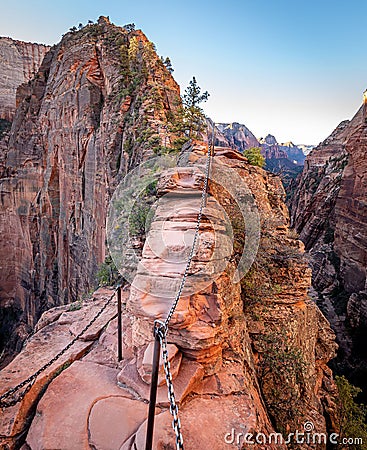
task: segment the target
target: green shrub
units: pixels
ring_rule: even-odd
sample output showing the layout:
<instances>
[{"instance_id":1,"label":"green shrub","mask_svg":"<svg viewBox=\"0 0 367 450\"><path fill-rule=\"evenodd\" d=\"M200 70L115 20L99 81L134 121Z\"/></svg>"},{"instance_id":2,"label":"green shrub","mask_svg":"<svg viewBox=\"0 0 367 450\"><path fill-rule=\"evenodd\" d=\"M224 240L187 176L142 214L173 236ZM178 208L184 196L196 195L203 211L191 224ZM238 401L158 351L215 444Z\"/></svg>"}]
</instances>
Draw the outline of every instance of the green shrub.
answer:
<instances>
[{"instance_id":1,"label":"green shrub","mask_svg":"<svg viewBox=\"0 0 367 450\"><path fill-rule=\"evenodd\" d=\"M82 306L82 301L80 300L78 300L74 302L69 305L69 307L68 311L73 311L80 310Z\"/></svg>"},{"instance_id":2,"label":"green shrub","mask_svg":"<svg viewBox=\"0 0 367 450\"><path fill-rule=\"evenodd\" d=\"M144 203L142 204L136 204L132 212L129 217L129 231L131 235L136 236L141 236L145 235L145 230L150 228L147 220L149 213L151 209L150 205Z\"/></svg>"},{"instance_id":3,"label":"green shrub","mask_svg":"<svg viewBox=\"0 0 367 450\"><path fill-rule=\"evenodd\" d=\"M265 159L261 154L261 149L258 147L253 147L244 151L243 155L247 158L250 164L256 166L263 168L265 165Z\"/></svg>"},{"instance_id":4,"label":"green shrub","mask_svg":"<svg viewBox=\"0 0 367 450\"><path fill-rule=\"evenodd\" d=\"M154 180L148 184L137 199L129 216L129 231L130 235L140 238L144 238L147 230L149 230L151 223L153 219L155 210L152 207L157 198L157 188L158 180Z\"/></svg>"},{"instance_id":5,"label":"green shrub","mask_svg":"<svg viewBox=\"0 0 367 450\"><path fill-rule=\"evenodd\" d=\"M107 256L102 264L101 264L97 273L97 279L99 287L104 286L111 286L117 283L120 277L118 270L111 256Z\"/></svg>"},{"instance_id":6,"label":"green shrub","mask_svg":"<svg viewBox=\"0 0 367 450\"><path fill-rule=\"evenodd\" d=\"M357 443L347 446L350 448L361 450L366 448L367 440L367 426L366 422L367 416L367 409L365 405L357 403L355 399L361 391L361 389L349 383L347 379L343 376L336 376L335 379L339 393L339 435L340 433L339 441L344 438L350 438L354 439L359 438L363 441L359 444Z\"/></svg>"}]
</instances>

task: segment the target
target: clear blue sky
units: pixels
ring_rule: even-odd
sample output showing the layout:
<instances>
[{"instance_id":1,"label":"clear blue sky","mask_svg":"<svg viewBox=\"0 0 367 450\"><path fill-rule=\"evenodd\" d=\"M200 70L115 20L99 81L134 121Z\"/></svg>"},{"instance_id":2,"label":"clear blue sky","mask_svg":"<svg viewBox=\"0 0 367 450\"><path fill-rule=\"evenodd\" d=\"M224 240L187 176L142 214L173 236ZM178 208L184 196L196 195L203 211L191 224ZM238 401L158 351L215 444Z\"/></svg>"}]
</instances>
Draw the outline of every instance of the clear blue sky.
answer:
<instances>
[{"instance_id":1,"label":"clear blue sky","mask_svg":"<svg viewBox=\"0 0 367 450\"><path fill-rule=\"evenodd\" d=\"M258 138L270 133L275 135L280 142L291 140L296 143L316 144L327 136L341 120L351 118L361 104L363 91L367 86L366 32L367 0L342 1L338 0L258 0L196 1L100 0L52 2L48 0L2 1L0 21L0 35L33 42L56 43L71 26L97 19L99 15L109 15L112 22L121 25L133 22L156 44L159 55L170 56L175 70L173 74L183 89L194 74L200 85L212 94L204 109L217 123L235 121L246 124Z\"/></svg>"}]
</instances>

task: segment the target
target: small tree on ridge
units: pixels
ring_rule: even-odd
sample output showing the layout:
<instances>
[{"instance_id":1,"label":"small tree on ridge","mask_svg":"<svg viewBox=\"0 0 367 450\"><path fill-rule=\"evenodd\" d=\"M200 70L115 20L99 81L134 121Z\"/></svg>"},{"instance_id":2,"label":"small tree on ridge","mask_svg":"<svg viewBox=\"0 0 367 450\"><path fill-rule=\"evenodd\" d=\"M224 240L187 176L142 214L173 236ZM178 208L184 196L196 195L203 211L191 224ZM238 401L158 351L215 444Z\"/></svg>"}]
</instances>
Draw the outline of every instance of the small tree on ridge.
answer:
<instances>
[{"instance_id":1,"label":"small tree on ridge","mask_svg":"<svg viewBox=\"0 0 367 450\"><path fill-rule=\"evenodd\" d=\"M184 108L183 113L185 126L188 134L188 137L191 138L199 137L204 124L205 124L205 115L203 109L199 105L203 102L207 101L209 94L207 91L201 94L201 89L197 82L195 77L193 77L185 91L185 92L182 98Z\"/></svg>"}]
</instances>

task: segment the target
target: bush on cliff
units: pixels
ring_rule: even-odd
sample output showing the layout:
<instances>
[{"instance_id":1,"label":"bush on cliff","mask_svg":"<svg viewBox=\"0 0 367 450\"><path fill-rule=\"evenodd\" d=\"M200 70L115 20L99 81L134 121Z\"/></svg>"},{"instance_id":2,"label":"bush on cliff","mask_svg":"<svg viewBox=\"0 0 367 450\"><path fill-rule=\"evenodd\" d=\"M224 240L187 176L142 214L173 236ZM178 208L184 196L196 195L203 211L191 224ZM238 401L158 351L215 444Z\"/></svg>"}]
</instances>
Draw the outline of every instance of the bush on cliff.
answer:
<instances>
[{"instance_id":1,"label":"bush on cliff","mask_svg":"<svg viewBox=\"0 0 367 450\"><path fill-rule=\"evenodd\" d=\"M365 405L357 403L355 399L361 391L361 389L349 383L347 379L343 376L336 376L335 379L339 393L339 428L340 438L354 439L354 443L347 448L361 449L361 450L366 448L367 440L367 426L366 422L367 416L367 409ZM355 441L360 438L359 442Z\"/></svg>"},{"instance_id":2,"label":"bush on cliff","mask_svg":"<svg viewBox=\"0 0 367 450\"><path fill-rule=\"evenodd\" d=\"M261 149L258 147L253 147L244 151L243 155L247 158L250 164L253 165L263 168L265 164L265 159L261 154Z\"/></svg>"},{"instance_id":3,"label":"bush on cliff","mask_svg":"<svg viewBox=\"0 0 367 450\"><path fill-rule=\"evenodd\" d=\"M120 275L113 260L112 260L111 256L107 256L104 262L101 264L97 273L98 287L106 286L110 286L114 285L119 281Z\"/></svg>"}]
</instances>

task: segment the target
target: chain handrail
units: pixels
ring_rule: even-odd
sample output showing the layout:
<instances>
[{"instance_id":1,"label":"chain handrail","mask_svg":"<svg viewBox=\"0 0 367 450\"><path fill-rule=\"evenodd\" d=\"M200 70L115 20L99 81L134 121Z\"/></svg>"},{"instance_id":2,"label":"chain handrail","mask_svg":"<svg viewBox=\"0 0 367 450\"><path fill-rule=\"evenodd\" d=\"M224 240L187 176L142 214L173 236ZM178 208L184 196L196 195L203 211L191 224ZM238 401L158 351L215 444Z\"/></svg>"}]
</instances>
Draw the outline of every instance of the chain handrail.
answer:
<instances>
[{"instance_id":1,"label":"chain handrail","mask_svg":"<svg viewBox=\"0 0 367 450\"><path fill-rule=\"evenodd\" d=\"M182 277L179 288L166 318L164 322L155 321L154 328L154 334L159 340L162 351L164 369L166 382L168 390L168 399L170 403L170 412L173 417L172 426L176 436L176 446L177 450L184 450L183 439L181 431L181 424L178 415L178 406L176 402L173 386L166 338L168 330L169 324L175 311L182 294L194 255L199 234L203 211L206 205L211 162L211 156L214 151L214 130L215 126L213 122L212 142L208 147L207 161L205 172L205 177L196 227L193 242L183 276ZM34 383L39 375L43 372L69 350L103 313L118 290L122 286L118 286L102 307L86 326L61 350L49 361L34 373L26 379L0 396L0 408L6 408L12 406L21 401ZM26 389L13 400L5 400L11 395L26 386Z\"/></svg>"},{"instance_id":2,"label":"chain handrail","mask_svg":"<svg viewBox=\"0 0 367 450\"><path fill-rule=\"evenodd\" d=\"M105 303L87 325L61 350L49 361L34 373L25 380L20 383L14 387L10 389L0 396L0 408L6 408L14 405L21 401L34 383L39 375L43 372L55 362L72 347L103 313L115 295L117 291L120 287L117 287L112 294ZM11 400L4 400L21 389L26 386L27 386L25 390L15 398Z\"/></svg>"},{"instance_id":3,"label":"chain handrail","mask_svg":"<svg viewBox=\"0 0 367 450\"><path fill-rule=\"evenodd\" d=\"M212 140L211 145L208 144L208 150L204 184L202 191L201 200L194 237L185 270L181 280L179 288L164 323L158 320L154 321L154 329L153 333L157 343L157 337L159 342L158 345L162 349L163 364L168 392L168 399L170 403L170 412L173 418L172 425L176 438L176 450L184 450L183 438L181 430L181 425L178 413L179 411L174 392L172 377L167 346L167 341L166 337L168 332L169 323L175 311L182 294L189 271L195 252L197 242L199 235L200 227L204 209L207 203L208 187L211 163L211 157L214 152L214 147L215 125L213 122ZM152 373L151 396L151 402L154 401L151 417L148 417L148 424L146 445L146 449L150 449L152 444L152 435L148 436L148 433L153 433L155 396L152 392L154 369ZM157 360L156 364L160 364ZM157 383L155 379L154 385Z\"/></svg>"},{"instance_id":4,"label":"chain handrail","mask_svg":"<svg viewBox=\"0 0 367 450\"><path fill-rule=\"evenodd\" d=\"M195 253L195 249L197 241L199 234L203 211L206 205L209 178L211 155L214 150L214 123L213 128L212 140L211 147L208 143L208 151L206 167L205 174L205 178L202 192L199 212L193 241L189 256L181 282L177 293L174 301L164 322L164 326L167 330L170 321L176 309L178 303L182 294L191 264L193 258Z\"/></svg>"}]
</instances>

